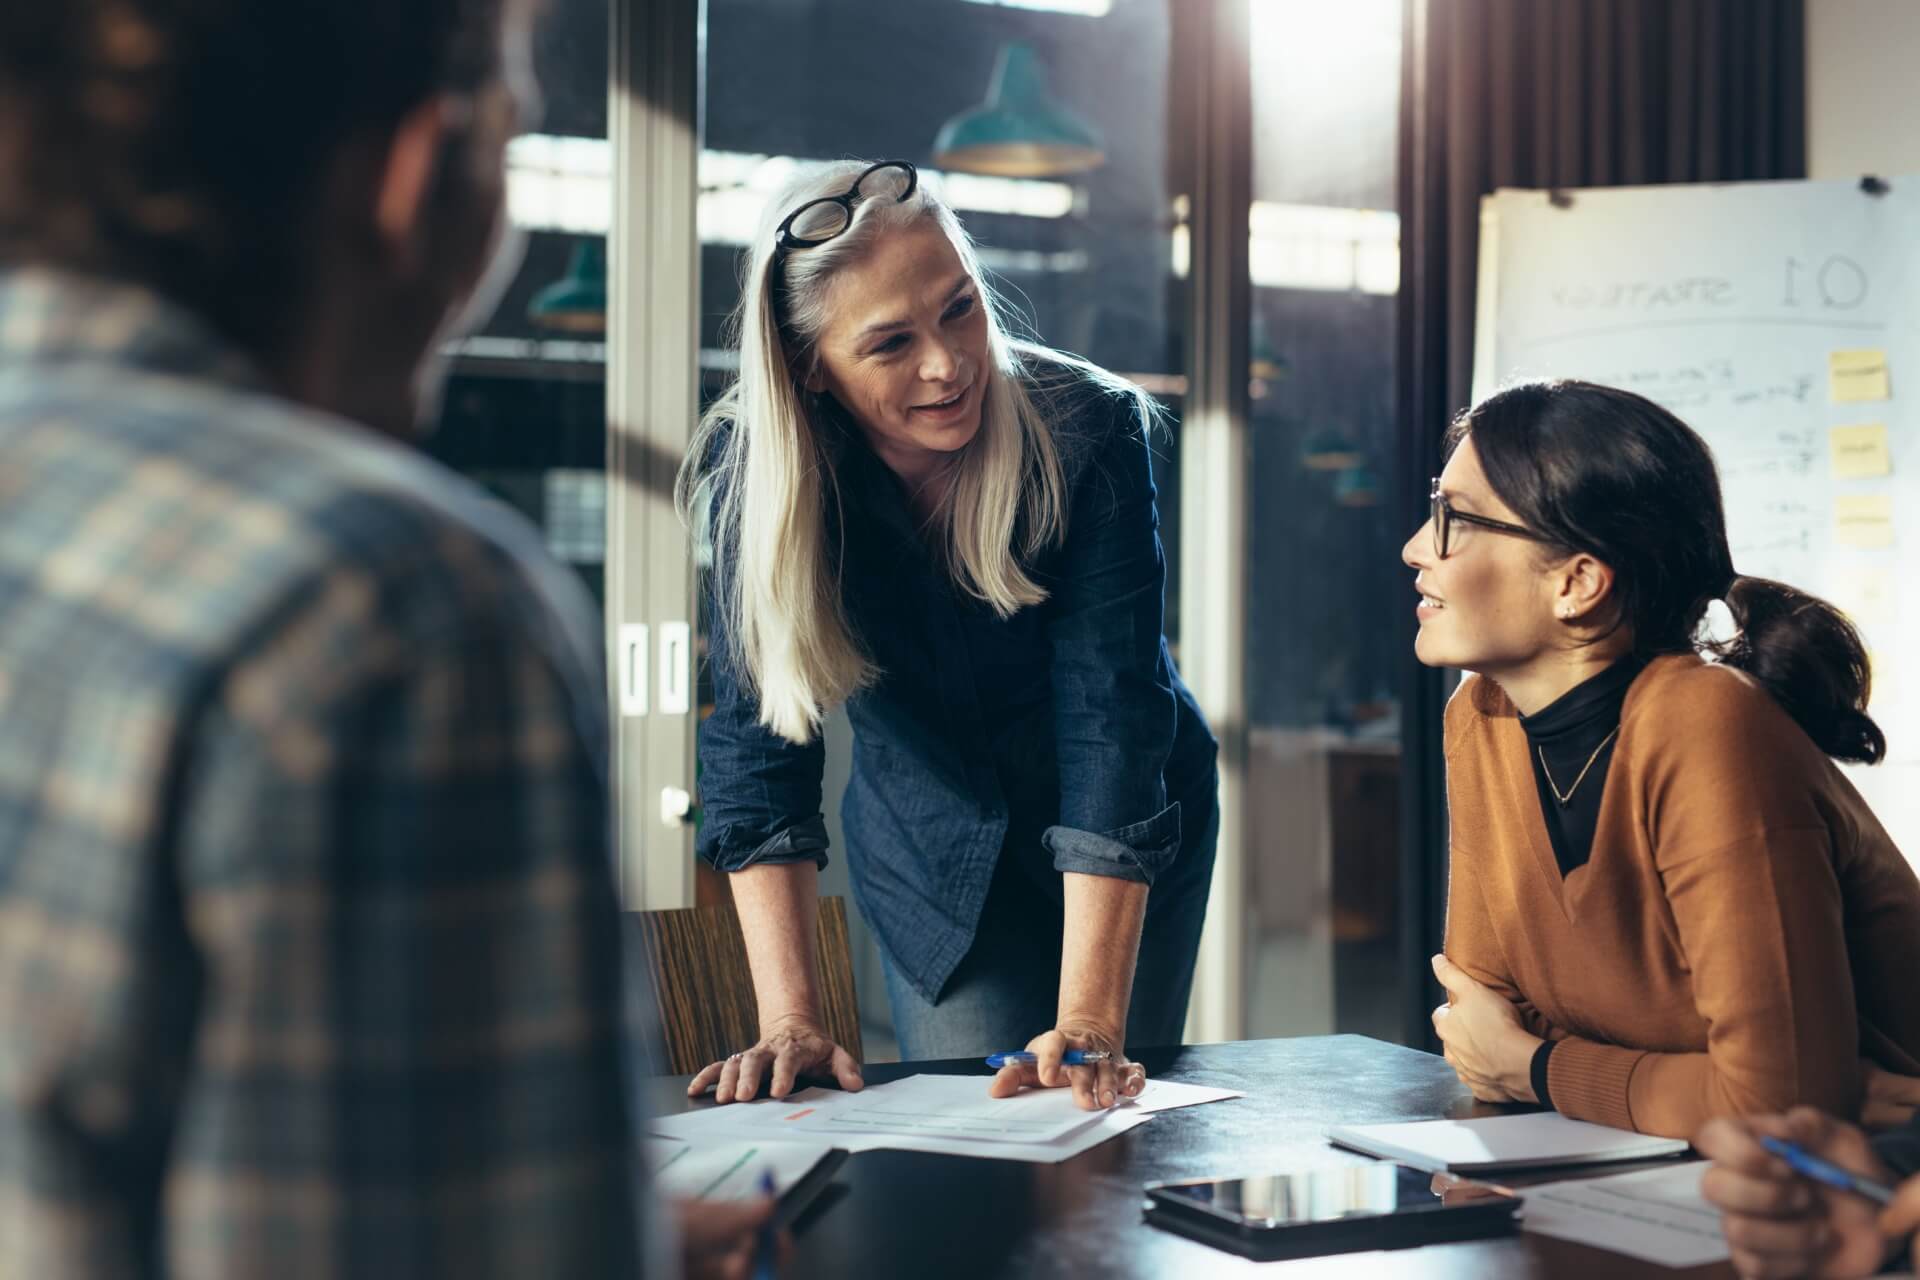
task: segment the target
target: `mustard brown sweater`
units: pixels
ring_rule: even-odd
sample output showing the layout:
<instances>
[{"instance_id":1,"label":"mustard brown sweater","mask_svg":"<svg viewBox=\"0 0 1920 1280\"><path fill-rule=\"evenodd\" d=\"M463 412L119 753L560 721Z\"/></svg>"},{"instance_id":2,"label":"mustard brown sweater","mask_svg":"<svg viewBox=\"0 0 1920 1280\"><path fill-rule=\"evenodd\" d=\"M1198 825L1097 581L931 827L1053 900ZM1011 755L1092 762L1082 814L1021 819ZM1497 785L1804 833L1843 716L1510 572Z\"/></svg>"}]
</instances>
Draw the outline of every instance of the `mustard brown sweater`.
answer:
<instances>
[{"instance_id":1,"label":"mustard brown sweater","mask_svg":"<svg viewBox=\"0 0 1920 1280\"><path fill-rule=\"evenodd\" d=\"M1686 1139L1713 1115L1768 1112L1805 1102L1851 1119L1860 1113L1863 1054L1895 1072L1920 1075L1920 882L1848 780L1762 687L1739 671L1677 654L1651 662L1628 690L1588 863L1562 877L1544 825L1525 734L1512 702L1488 679L1468 677L1448 704L1445 731L1451 835L1446 951L1452 961L1517 1004L1532 1034L1558 1041L1548 1061L1548 1085L1557 1109L1568 1117Z\"/></svg>"}]
</instances>

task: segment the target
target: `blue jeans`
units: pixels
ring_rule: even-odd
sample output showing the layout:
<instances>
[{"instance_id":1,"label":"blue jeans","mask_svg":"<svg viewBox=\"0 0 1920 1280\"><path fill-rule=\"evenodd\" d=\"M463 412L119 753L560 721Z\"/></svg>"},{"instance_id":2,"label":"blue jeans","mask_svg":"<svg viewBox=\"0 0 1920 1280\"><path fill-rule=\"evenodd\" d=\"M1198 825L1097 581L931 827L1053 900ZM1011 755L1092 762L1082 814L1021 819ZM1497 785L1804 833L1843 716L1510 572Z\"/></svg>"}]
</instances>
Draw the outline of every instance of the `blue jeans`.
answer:
<instances>
[{"instance_id":1,"label":"blue jeans","mask_svg":"<svg viewBox=\"0 0 1920 1280\"><path fill-rule=\"evenodd\" d=\"M971 947L934 1002L926 1001L883 955L887 992L903 1061L984 1056L992 1052L1024 1048L1030 1039L1055 1026L1064 922L1059 875L1041 859L1022 860L1010 850L1002 851ZM1181 1043L1218 837L1217 781L1210 775L1206 789L1182 803L1183 833L1180 855L1152 884L1138 955L1126 1034L1128 1050ZM1204 808L1204 817L1188 826L1186 816Z\"/></svg>"}]
</instances>

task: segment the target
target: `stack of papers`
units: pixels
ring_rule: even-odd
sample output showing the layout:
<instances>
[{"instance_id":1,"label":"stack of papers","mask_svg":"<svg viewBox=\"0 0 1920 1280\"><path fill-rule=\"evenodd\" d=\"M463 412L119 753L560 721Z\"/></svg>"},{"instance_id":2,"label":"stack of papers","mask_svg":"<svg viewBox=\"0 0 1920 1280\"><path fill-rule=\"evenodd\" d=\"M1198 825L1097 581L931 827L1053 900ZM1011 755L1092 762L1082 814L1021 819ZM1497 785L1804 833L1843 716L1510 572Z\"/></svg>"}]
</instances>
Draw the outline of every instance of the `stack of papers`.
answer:
<instances>
[{"instance_id":1,"label":"stack of papers","mask_svg":"<svg viewBox=\"0 0 1920 1280\"><path fill-rule=\"evenodd\" d=\"M1729 1250L1723 1235L1720 1214L1702 1199L1699 1188L1707 1163L1689 1162L1676 1166L1582 1181L1570 1181L1523 1188L1522 1227L1525 1231L1579 1243L1676 1268L1692 1267L1729 1259Z\"/></svg>"},{"instance_id":2,"label":"stack of papers","mask_svg":"<svg viewBox=\"0 0 1920 1280\"><path fill-rule=\"evenodd\" d=\"M1700 1183L1708 1163L1694 1160L1669 1167L1582 1181L1571 1181L1519 1188L1524 1200L1521 1216L1522 1230L1644 1260L1672 1268L1691 1268L1729 1259L1720 1214L1701 1198ZM1914 1280L1911 1272L1881 1274L1878 1280Z\"/></svg>"},{"instance_id":3,"label":"stack of papers","mask_svg":"<svg viewBox=\"0 0 1920 1280\"><path fill-rule=\"evenodd\" d=\"M1101 1111L1082 1111L1066 1089L1029 1090L1009 1099L987 1097L988 1076L919 1075L850 1093L814 1087L780 1100L761 1099L652 1118L650 1128L657 1134L703 1145L724 1141L812 1141L851 1151L894 1149L1048 1163L1062 1161L1147 1121L1157 1111L1243 1096L1236 1091L1150 1080L1140 1096Z\"/></svg>"},{"instance_id":4,"label":"stack of papers","mask_svg":"<svg viewBox=\"0 0 1920 1280\"><path fill-rule=\"evenodd\" d=\"M1327 1131L1331 1143L1430 1172L1480 1173L1507 1170L1651 1159L1682 1154L1690 1150L1686 1140L1655 1137L1570 1119L1552 1112L1461 1120L1447 1120L1341 1127Z\"/></svg>"}]
</instances>

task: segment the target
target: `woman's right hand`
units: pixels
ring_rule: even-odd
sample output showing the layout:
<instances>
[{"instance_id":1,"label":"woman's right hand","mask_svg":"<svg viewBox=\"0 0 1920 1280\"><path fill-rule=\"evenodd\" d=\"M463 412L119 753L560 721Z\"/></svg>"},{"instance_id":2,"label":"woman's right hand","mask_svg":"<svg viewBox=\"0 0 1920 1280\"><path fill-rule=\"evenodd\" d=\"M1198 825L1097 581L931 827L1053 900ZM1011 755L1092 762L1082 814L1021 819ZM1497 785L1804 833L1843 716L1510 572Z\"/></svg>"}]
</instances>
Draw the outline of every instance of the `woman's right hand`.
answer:
<instances>
[{"instance_id":1,"label":"woman's right hand","mask_svg":"<svg viewBox=\"0 0 1920 1280\"><path fill-rule=\"evenodd\" d=\"M719 1062L712 1063L695 1075L688 1088L688 1096L696 1096L713 1086L716 1103L753 1100L765 1081L769 1098L783 1098L793 1091L797 1079L801 1074L830 1075L847 1091L858 1091L864 1086L859 1063L811 1018L783 1019L764 1028L760 1042Z\"/></svg>"}]
</instances>

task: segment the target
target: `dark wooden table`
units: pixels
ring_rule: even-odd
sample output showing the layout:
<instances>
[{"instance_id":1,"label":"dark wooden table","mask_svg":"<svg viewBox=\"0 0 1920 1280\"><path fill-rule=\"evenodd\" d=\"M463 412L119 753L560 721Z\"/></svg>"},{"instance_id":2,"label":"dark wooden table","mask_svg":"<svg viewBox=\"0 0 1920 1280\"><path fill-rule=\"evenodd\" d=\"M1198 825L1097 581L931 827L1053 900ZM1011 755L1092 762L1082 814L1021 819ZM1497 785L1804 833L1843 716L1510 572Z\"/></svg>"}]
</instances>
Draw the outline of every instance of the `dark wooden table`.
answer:
<instances>
[{"instance_id":1,"label":"dark wooden table","mask_svg":"<svg viewBox=\"0 0 1920 1280\"><path fill-rule=\"evenodd\" d=\"M1160 1179L1270 1173L1326 1157L1325 1131L1330 1125L1459 1117L1497 1112L1473 1102L1442 1058L1359 1036L1331 1036L1193 1046L1138 1054L1154 1077L1243 1090L1246 1098L1169 1111L1068 1161L1051 1165L894 1151L855 1153L842 1167L833 1185L795 1225L794 1277L964 1277L971 1280L1082 1276L1103 1280L1258 1273L1289 1277L1485 1280L1492 1277L1629 1280L1634 1277L1731 1278L1727 1265L1677 1271L1585 1247L1533 1236L1257 1264L1145 1224L1141 1185ZM970 1060L873 1065L865 1072L871 1084L931 1071L987 1076L986 1069ZM676 1094L663 1080L657 1107L712 1105L684 1102L684 1076ZM1638 1166L1612 1166L1583 1172L1612 1173ZM1563 1170L1534 1181L1570 1176Z\"/></svg>"}]
</instances>

